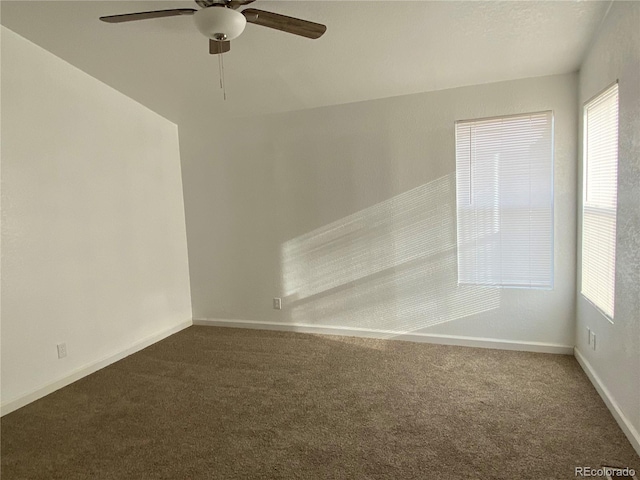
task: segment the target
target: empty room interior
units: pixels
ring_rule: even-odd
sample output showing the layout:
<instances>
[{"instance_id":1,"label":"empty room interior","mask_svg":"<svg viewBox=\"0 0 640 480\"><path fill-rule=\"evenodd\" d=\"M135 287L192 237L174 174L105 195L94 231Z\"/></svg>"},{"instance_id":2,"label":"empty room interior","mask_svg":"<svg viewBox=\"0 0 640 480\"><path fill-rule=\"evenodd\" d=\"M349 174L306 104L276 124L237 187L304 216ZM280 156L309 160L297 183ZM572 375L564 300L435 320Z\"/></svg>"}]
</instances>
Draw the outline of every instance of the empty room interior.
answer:
<instances>
[{"instance_id":1,"label":"empty room interior","mask_svg":"<svg viewBox=\"0 0 640 480\"><path fill-rule=\"evenodd\" d=\"M640 478L640 1L274 1L268 0L0 1L1 44L1 479L499 479Z\"/></svg>"}]
</instances>

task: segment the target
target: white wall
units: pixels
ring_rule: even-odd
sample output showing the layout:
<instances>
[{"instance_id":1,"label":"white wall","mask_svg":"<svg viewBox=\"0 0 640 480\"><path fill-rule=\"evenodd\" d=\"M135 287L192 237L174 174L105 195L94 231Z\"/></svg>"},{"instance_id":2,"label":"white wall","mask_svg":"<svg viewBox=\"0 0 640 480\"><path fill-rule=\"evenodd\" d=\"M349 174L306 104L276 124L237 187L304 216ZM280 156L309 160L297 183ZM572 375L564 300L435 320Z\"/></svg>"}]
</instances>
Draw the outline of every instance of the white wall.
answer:
<instances>
[{"instance_id":1,"label":"white wall","mask_svg":"<svg viewBox=\"0 0 640 480\"><path fill-rule=\"evenodd\" d=\"M191 307L177 126L4 27L2 31L2 102L1 123L2 145L2 394L3 413L37 392L44 393L61 384L58 380L75 376L103 360L190 323ZM68 357L57 360L56 343L67 342Z\"/></svg>"},{"instance_id":2,"label":"white wall","mask_svg":"<svg viewBox=\"0 0 640 480\"><path fill-rule=\"evenodd\" d=\"M447 90L233 121L217 128L180 127L194 319L216 318L391 331L397 333L416 332L573 346L574 335L577 120L577 74L567 74ZM464 119L548 110L555 112L555 287L554 291L456 287L454 121ZM285 298L283 311L274 311L270 304L276 295Z\"/></svg>"},{"instance_id":3,"label":"white wall","mask_svg":"<svg viewBox=\"0 0 640 480\"><path fill-rule=\"evenodd\" d=\"M640 351L640 123L640 2L614 2L604 23L581 68L580 75L580 102L578 114L582 120L582 104L617 80L619 84L619 145L615 304L615 316L613 325L581 295L578 283L576 342L578 353L588 363L587 367L598 377L596 381L622 415L623 428L640 453ZM596 333L596 351L592 350L587 343L587 326Z\"/></svg>"}]
</instances>

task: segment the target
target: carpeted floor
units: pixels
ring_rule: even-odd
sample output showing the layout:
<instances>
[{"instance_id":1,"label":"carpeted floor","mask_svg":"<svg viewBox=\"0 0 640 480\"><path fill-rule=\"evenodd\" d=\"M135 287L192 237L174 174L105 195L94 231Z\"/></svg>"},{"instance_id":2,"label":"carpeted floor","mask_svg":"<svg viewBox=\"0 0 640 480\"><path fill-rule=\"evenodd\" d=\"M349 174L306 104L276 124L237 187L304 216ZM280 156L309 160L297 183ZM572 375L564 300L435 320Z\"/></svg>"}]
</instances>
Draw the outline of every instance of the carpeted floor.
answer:
<instances>
[{"instance_id":1,"label":"carpeted floor","mask_svg":"<svg viewBox=\"0 0 640 480\"><path fill-rule=\"evenodd\" d=\"M2 418L1 429L2 479L378 479L510 479L573 479L575 466L630 466L640 471L640 460L573 357L422 344L406 342L213 327L192 327Z\"/></svg>"}]
</instances>

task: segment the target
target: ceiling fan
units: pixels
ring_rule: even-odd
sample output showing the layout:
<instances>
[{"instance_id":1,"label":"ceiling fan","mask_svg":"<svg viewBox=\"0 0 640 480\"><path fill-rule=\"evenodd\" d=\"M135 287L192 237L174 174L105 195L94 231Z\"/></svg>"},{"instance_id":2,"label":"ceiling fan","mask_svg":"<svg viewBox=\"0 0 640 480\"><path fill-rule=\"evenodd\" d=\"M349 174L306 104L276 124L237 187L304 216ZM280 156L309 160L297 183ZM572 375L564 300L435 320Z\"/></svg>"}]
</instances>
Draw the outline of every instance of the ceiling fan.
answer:
<instances>
[{"instance_id":1,"label":"ceiling fan","mask_svg":"<svg viewBox=\"0 0 640 480\"><path fill-rule=\"evenodd\" d=\"M202 9L183 8L105 16L99 18L103 21L109 23L118 23L156 18L186 15L193 15L195 24L198 30L209 39L209 54L220 54L230 51L230 41L238 37L243 31L247 22L316 40L326 32L326 25L252 8L248 8L239 13L236 9L251 3L256 0L194 0Z\"/></svg>"}]
</instances>

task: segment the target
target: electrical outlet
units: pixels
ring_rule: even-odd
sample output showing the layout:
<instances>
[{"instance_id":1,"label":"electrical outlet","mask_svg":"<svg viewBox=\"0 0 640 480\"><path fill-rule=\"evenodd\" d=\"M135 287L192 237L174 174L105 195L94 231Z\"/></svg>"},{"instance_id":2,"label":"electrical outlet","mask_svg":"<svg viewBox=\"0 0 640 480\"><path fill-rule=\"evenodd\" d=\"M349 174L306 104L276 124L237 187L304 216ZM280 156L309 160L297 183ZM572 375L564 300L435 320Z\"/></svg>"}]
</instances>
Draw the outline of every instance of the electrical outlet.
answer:
<instances>
[{"instance_id":1,"label":"electrical outlet","mask_svg":"<svg viewBox=\"0 0 640 480\"><path fill-rule=\"evenodd\" d=\"M282 302L281 298L277 298L277 297L273 299L273 308L277 310L281 310L282 306Z\"/></svg>"},{"instance_id":2,"label":"electrical outlet","mask_svg":"<svg viewBox=\"0 0 640 480\"><path fill-rule=\"evenodd\" d=\"M596 335L592 330L591 335L591 341L592 349L595 350L596 350Z\"/></svg>"},{"instance_id":3,"label":"electrical outlet","mask_svg":"<svg viewBox=\"0 0 640 480\"><path fill-rule=\"evenodd\" d=\"M66 343L61 343L57 345L58 358L60 359L66 357L67 355L67 350Z\"/></svg>"}]
</instances>

